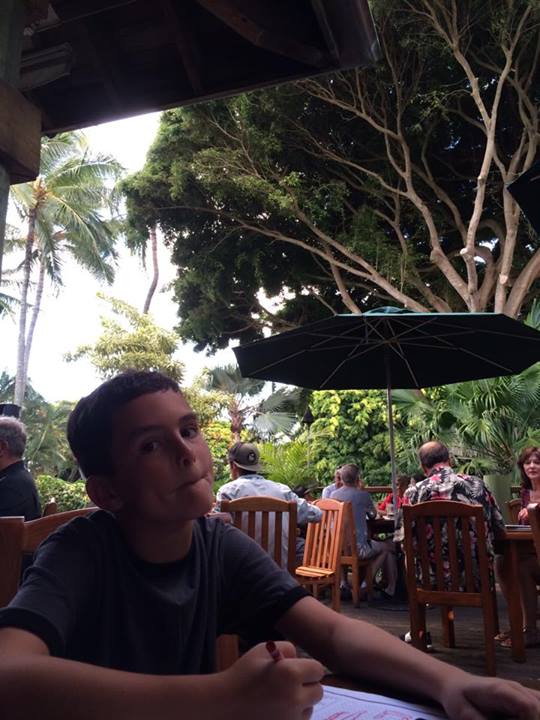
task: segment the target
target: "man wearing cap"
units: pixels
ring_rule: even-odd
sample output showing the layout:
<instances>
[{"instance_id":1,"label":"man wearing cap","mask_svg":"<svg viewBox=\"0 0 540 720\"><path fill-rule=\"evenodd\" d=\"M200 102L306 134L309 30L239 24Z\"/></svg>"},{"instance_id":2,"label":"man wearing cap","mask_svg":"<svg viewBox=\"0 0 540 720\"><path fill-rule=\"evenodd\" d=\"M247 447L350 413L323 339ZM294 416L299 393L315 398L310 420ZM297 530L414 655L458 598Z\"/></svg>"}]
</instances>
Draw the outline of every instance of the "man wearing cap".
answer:
<instances>
[{"instance_id":1,"label":"man wearing cap","mask_svg":"<svg viewBox=\"0 0 540 720\"><path fill-rule=\"evenodd\" d=\"M259 450L256 445L249 443L237 442L228 450L228 457L232 481L221 486L217 493L215 510L220 511L222 500L234 500L242 497L263 496L269 496L288 501L294 501L298 504L297 517L298 526L304 525L308 522L320 522L323 512L317 507L312 505L292 491L287 485L269 480L260 474L261 470ZM303 538L297 538L297 558L301 560L304 542ZM288 538L286 527L282 534L283 547L286 547Z\"/></svg>"},{"instance_id":2,"label":"man wearing cap","mask_svg":"<svg viewBox=\"0 0 540 720\"><path fill-rule=\"evenodd\" d=\"M27 521L40 517L41 511L36 487L33 478L25 467L22 458L26 445L26 433L24 424L15 418L8 416L0 416L0 516L24 516Z\"/></svg>"}]
</instances>

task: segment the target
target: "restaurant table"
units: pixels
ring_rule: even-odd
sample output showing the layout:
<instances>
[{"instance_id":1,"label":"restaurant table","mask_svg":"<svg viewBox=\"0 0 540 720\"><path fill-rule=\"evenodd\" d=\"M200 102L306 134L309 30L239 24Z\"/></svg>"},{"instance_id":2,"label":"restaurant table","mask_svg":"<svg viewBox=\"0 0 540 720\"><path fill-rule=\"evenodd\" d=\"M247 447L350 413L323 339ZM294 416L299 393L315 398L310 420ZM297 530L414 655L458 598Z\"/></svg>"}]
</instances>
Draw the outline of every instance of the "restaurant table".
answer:
<instances>
[{"instance_id":1,"label":"restaurant table","mask_svg":"<svg viewBox=\"0 0 540 720\"><path fill-rule=\"evenodd\" d=\"M525 547L528 542L532 547L533 541L532 530L524 525L524 529L512 529L506 528L503 536L500 541L503 547L505 568L508 586L512 590L506 599L508 607L508 613L510 629L512 659L517 662L525 662L526 658L523 628L523 617L521 607L521 596L519 578L519 549Z\"/></svg>"},{"instance_id":2,"label":"restaurant table","mask_svg":"<svg viewBox=\"0 0 540 720\"><path fill-rule=\"evenodd\" d=\"M442 706L431 699L410 691L400 690L366 680L362 680L341 674L335 674L329 673L323 677L322 684L326 686L376 694L394 698L404 702L420 704L437 710L442 712Z\"/></svg>"},{"instance_id":3,"label":"restaurant table","mask_svg":"<svg viewBox=\"0 0 540 720\"><path fill-rule=\"evenodd\" d=\"M380 534L393 534L394 530L394 517L383 516L381 517L377 517L372 519L368 519L367 524L370 537Z\"/></svg>"}]
</instances>

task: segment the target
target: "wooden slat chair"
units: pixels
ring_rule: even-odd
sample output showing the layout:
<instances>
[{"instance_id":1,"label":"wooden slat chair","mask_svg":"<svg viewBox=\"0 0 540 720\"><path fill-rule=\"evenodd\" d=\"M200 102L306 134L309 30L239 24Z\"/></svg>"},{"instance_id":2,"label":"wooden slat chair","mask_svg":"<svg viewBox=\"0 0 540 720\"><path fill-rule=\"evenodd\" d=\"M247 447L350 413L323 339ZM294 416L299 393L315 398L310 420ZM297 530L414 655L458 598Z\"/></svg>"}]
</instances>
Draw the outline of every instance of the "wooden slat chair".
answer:
<instances>
[{"instance_id":1,"label":"wooden slat chair","mask_svg":"<svg viewBox=\"0 0 540 720\"><path fill-rule=\"evenodd\" d=\"M341 556L343 545L344 515L344 503L330 499L323 499L314 502L322 511L323 515L320 523L309 523L307 531L306 540L302 565L296 569L297 580L303 585L311 586L313 594L317 599L319 586L330 586L332 590L332 606L336 611L340 611L340 582Z\"/></svg>"},{"instance_id":2,"label":"wooden slat chair","mask_svg":"<svg viewBox=\"0 0 540 720\"><path fill-rule=\"evenodd\" d=\"M482 506L450 501L430 501L411 506L403 506L404 536L412 643L420 649L426 649L426 604L440 605L443 628L443 641L446 646L455 647L454 621L453 606L469 606L481 608L483 613L485 644L486 668L488 674L495 675L495 645L494 638L498 631L498 622L493 575L490 566L486 543L486 530ZM433 539L432 556L429 555L428 526ZM476 557L473 557L471 531L476 536ZM447 542L443 542L443 534L446 530ZM447 577L445 582L445 571L442 564L446 564ZM461 547L457 544L461 535Z\"/></svg>"},{"instance_id":3,"label":"wooden slat chair","mask_svg":"<svg viewBox=\"0 0 540 720\"><path fill-rule=\"evenodd\" d=\"M54 499L50 499L44 506L42 516L45 517L54 514L58 512L58 507L57 503Z\"/></svg>"},{"instance_id":4,"label":"wooden slat chair","mask_svg":"<svg viewBox=\"0 0 540 720\"><path fill-rule=\"evenodd\" d=\"M294 576L296 564L297 506L296 502L283 500L269 496L251 496L232 500L222 500L220 504L220 512L231 514L234 525L259 543L263 549L271 555L278 565L286 568ZM217 638L217 668L221 671L231 666L240 657L239 644L239 639L237 635L222 635ZM284 515L288 533L287 547L283 549L281 539L284 526ZM273 543L272 538L280 540Z\"/></svg>"},{"instance_id":5,"label":"wooden slat chair","mask_svg":"<svg viewBox=\"0 0 540 720\"><path fill-rule=\"evenodd\" d=\"M529 523L530 523L534 541L535 548L539 563L540 563L540 502L535 504L530 504L527 506Z\"/></svg>"},{"instance_id":6,"label":"wooden slat chair","mask_svg":"<svg viewBox=\"0 0 540 720\"><path fill-rule=\"evenodd\" d=\"M0 517L0 607L7 605L16 593L20 582L22 564L24 555L34 553L43 540L55 530L73 518L93 512L97 508L86 508L82 509L57 513L33 520L25 522L24 517Z\"/></svg>"},{"instance_id":7,"label":"wooden slat chair","mask_svg":"<svg viewBox=\"0 0 540 720\"><path fill-rule=\"evenodd\" d=\"M221 512L230 513L233 518L233 524L252 538L256 540L263 549L270 554L278 565L287 569L294 576L296 565L297 503L293 501L287 501L269 496L251 496L230 500L222 500L220 504ZM283 547L281 540L285 526L287 530L287 546Z\"/></svg>"},{"instance_id":8,"label":"wooden slat chair","mask_svg":"<svg viewBox=\"0 0 540 720\"><path fill-rule=\"evenodd\" d=\"M527 506L529 524L530 524L533 536L534 544L539 563L540 565L540 503L532 503ZM537 584L537 596L540 597L540 585ZM540 619L540 607L537 611L537 618Z\"/></svg>"},{"instance_id":9,"label":"wooden slat chair","mask_svg":"<svg viewBox=\"0 0 540 720\"><path fill-rule=\"evenodd\" d=\"M359 604L361 582L365 579L367 588L367 599L371 601L373 594L373 585L372 560L361 559L358 554L356 532L352 510L352 504L349 502L345 502L344 515L343 546L341 557L341 567L351 567L352 581L352 597L355 604Z\"/></svg>"},{"instance_id":10,"label":"wooden slat chair","mask_svg":"<svg viewBox=\"0 0 540 720\"><path fill-rule=\"evenodd\" d=\"M508 510L508 515L512 524L518 524L519 521L518 516L521 509L521 498L515 498L505 502Z\"/></svg>"}]
</instances>

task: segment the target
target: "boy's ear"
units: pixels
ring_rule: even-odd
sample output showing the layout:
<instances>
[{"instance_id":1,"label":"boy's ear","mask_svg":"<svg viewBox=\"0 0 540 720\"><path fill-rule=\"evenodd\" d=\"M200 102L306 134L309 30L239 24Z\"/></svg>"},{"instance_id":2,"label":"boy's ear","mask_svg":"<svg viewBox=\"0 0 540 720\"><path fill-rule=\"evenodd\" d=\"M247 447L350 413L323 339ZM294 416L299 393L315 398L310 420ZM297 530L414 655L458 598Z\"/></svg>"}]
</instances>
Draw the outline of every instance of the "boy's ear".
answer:
<instances>
[{"instance_id":1,"label":"boy's ear","mask_svg":"<svg viewBox=\"0 0 540 720\"><path fill-rule=\"evenodd\" d=\"M116 512L122 509L123 504L123 500L116 492L110 478L103 475L90 475L86 481L86 491L91 500L100 508L112 512Z\"/></svg>"}]
</instances>

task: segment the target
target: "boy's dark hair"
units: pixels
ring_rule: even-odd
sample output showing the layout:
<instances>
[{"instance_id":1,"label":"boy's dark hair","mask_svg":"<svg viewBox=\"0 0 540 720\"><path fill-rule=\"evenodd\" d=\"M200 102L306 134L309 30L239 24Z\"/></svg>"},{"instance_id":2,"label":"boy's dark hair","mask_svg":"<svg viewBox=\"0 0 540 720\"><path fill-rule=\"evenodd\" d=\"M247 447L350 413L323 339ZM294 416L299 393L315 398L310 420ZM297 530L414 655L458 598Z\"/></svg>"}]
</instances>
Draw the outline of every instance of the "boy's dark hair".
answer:
<instances>
[{"instance_id":1,"label":"boy's dark hair","mask_svg":"<svg viewBox=\"0 0 540 720\"><path fill-rule=\"evenodd\" d=\"M80 466L82 473L86 476L97 474L111 474L114 470L111 451L113 417L116 411L127 403L145 394L171 390L180 394L180 389L176 381L159 372L147 371L127 370L102 384L87 396L80 399L69 416L67 427L67 436L70 447Z\"/></svg>"}]
</instances>

